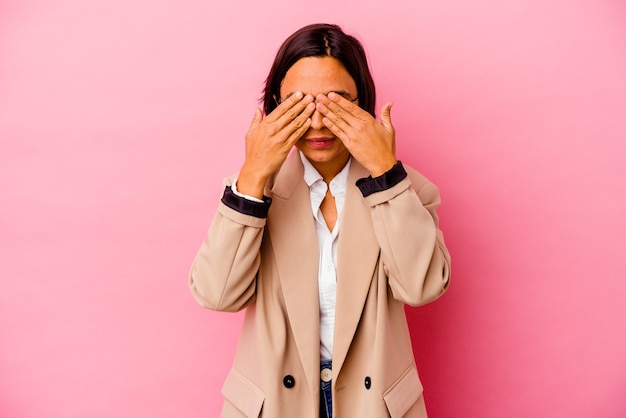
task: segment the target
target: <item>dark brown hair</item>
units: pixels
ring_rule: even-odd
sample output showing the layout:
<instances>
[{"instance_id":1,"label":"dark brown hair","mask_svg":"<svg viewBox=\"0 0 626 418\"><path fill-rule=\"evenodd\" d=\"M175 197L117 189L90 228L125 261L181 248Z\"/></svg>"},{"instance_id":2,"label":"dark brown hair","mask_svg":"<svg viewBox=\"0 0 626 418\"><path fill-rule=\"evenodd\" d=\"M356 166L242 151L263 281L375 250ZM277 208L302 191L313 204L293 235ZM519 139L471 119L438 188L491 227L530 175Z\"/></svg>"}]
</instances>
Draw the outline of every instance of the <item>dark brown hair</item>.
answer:
<instances>
[{"instance_id":1,"label":"dark brown hair","mask_svg":"<svg viewBox=\"0 0 626 418\"><path fill-rule=\"evenodd\" d=\"M266 115L277 107L277 99L280 95L280 86L288 70L300 59L306 57L333 57L341 62L355 82L359 101L359 106L374 116L376 96L374 83L371 76L362 44L355 38L344 33L339 26L330 24L313 24L299 29L284 41L276 56L270 72L265 82L263 101L263 108Z\"/></svg>"}]
</instances>

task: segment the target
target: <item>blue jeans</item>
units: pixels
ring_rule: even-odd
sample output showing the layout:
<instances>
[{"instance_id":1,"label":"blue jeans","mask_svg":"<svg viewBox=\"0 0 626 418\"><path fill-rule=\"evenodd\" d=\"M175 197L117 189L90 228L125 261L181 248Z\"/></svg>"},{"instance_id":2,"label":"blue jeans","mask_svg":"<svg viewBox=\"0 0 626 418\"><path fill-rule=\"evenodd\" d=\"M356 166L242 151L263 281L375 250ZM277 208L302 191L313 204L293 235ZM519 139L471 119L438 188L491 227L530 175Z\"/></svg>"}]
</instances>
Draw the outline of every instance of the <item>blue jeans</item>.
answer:
<instances>
[{"instance_id":1,"label":"blue jeans","mask_svg":"<svg viewBox=\"0 0 626 418\"><path fill-rule=\"evenodd\" d=\"M332 380L325 382L320 379L320 418L332 418L332 395L331 390ZM326 368L332 369L332 361L330 360L320 361L320 371Z\"/></svg>"}]
</instances>

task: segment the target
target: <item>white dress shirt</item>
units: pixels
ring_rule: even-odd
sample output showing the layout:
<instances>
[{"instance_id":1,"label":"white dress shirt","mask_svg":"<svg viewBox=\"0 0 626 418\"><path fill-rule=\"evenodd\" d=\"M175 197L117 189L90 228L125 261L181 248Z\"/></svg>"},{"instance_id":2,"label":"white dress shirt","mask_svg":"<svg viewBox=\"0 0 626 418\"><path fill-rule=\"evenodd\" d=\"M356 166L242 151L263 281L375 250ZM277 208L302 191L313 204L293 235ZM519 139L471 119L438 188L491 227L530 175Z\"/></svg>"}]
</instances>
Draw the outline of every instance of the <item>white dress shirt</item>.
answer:
<instances>
[{"instance_id":1,"label":"white dress shirt","mask_svg":"<svg viewBox=\"0 0 626 418\"><path fill-rule=\"evenodd\" d=\"M300 154L304 167L304 179L309 187L312 213L316 221L316 227L319 249L318 283L320 308L320 360L332 360L335 317L336 295L336 286L337 244L345 198L350 161L343 168L330 182L330 191L335 200L337 215L337 220L332 231L330 231L323 217L320 207L328 189L327 185L319 173L301 152Z\"/></svg>"}]
</instances>

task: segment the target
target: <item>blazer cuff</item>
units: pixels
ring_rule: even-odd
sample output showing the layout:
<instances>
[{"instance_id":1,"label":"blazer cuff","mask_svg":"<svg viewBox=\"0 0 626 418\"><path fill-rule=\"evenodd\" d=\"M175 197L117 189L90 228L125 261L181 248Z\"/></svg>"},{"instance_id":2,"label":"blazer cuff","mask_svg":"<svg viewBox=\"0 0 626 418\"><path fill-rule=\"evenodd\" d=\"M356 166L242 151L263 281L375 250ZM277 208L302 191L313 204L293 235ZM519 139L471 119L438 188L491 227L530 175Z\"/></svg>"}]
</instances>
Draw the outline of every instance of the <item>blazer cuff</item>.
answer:
<instances>
[{"instance_id":1,"label":"blazer cuff","mask_svg":"<svg viewBox=\"0 0 626 418\"><path fill-rule=\"evenodd\" d=\"M366 197L374 193L387 190L400 183L403 179L407 177L407 173L399 160L391 169L379 176L374 178L370 176L357 180L356 185L360 190L363 196Z\"/></svg>"},{"instance_id":2,"label":"blazer cuff","mask_svg":"<svg viewBox=\"0 0 626 418\"><path fill-rule=\"evenodd\" d=\"M256 202L235 194L230 186L226 186L221 201L223 203L228 207L243 214L260 218L267 218L272 199L264 195L262 199L264 202Z\"/></svg>"}]
</instances>

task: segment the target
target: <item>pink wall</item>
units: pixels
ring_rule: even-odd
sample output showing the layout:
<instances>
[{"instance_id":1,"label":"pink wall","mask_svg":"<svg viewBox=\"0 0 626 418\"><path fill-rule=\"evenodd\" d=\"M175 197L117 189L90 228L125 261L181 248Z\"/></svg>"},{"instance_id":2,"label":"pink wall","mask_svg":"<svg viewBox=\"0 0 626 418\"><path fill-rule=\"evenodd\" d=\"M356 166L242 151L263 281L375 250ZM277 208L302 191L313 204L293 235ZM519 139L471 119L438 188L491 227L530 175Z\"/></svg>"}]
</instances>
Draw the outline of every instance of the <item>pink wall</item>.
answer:
<instances>
[{"instance_id":1,"label":"pink wall","mask_svg":"<svg viewBox=\"0 0 626 418\"><path fill-rule=\"evenodd\" d=\"M409 311L418 361L432 417L622 417L626 415L626 260L624 243L626 203L626 6L619 0L408 1L395 4L379 1L260 2L156 1L7 0L0 4L0 417L216 417L221 401L219 390L233 356L241 316L203 311L187 292L186 274L221 194L221 177L238 169L243 157L243 138L272 57L283 38L304 24L332 20L366 43L382 101L393 100L400 159L419 168L440 186L444 202L439 214L453 258L452 288L442 299L426 307Z\"/></svg>"}]
</instances>

